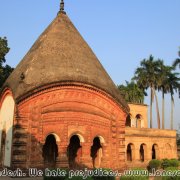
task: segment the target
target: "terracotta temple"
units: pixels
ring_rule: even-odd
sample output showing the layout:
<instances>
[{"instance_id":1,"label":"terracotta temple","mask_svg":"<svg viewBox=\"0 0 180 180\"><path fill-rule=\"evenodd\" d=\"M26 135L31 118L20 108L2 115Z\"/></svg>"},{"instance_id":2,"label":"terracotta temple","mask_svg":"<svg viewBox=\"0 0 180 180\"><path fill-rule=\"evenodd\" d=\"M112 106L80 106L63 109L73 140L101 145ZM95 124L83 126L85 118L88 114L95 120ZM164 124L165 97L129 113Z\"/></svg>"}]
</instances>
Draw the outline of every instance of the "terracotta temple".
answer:
<instances>
[{"instance_id":1,"label":"terracotta temple","mask_svg":"<svg viewBox=\"0 0 180 180\"><path fill-rule=\"evenodd\" d=\"M60 10L57 16L47 28L40 36L6 81L2 89L0 99L0 163L1 167L7 167L12 169L19 168L25 169L31 167L36 167L42 169L46 167L76 168L93 167L99 168L124 169L131 167L145 167L151 159L173 158L177 158L176 135L176 131L153 129L148 129L147 110L147 105L131 104L127 104L119 92L116 86L93 52L68 17L64 10L64 5L62 0Z\"/></svg>"}]
</instances>

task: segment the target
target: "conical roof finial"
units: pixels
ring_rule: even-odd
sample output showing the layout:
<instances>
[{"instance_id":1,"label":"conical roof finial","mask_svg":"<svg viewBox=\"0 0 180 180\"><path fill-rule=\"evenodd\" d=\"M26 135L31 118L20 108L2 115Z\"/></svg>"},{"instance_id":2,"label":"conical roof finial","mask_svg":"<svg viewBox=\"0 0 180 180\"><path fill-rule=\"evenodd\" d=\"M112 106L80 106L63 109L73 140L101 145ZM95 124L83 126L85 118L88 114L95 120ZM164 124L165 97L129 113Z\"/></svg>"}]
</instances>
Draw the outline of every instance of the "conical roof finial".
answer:
<instances>
[{"instance_id":1,"label":"conical roof finial","mask_svg":"<svg viewBox=\"0 0 180 180\"><path fill-rule=\"evenodd\" d=\"M60 7L60 13L65 13L64 8L64 0L61 0Z\"/></svg>"}]
</instances>

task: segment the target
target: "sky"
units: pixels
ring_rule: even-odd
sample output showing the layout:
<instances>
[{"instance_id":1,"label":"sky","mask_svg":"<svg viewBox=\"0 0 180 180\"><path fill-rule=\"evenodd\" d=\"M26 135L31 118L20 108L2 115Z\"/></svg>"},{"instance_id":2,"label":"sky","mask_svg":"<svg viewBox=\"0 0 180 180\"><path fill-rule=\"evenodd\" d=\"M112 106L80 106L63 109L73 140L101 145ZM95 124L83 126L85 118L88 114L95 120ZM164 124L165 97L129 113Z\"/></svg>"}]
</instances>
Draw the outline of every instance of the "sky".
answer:
<instances>
[{"instance_id":1,"label":"sky","mask_svg":"<svg viewBox=\"0 0 180 180\"><path fill-rule=\"evenodd\" d=\"M125 80L130 81L134 74L136 68L139 66L142 59L147 58L152 54L155 59L163 59L166 65L171 65L174 59L178 58L178 52L180 45L180 25L179 21L180 13L180 0L153 0L149 1L141 0L113 0L109 1L95 0L65 0L65 10L68 16L97 56L100 61L113 80L115 84L124 84ZM60 0L7 0L3 1L1 0L0 21L0 37L6 36L8 40L10 51L6 57L8 64L14 67L19 63L39 36L56 16L59 9ZM175 95L174 129L177 129L180 122L180 101L176 93ZM170 96L166 95L165 125L168 130L170 127ZM153 105L153 128L157 127L155 110ZM161 111L161 93L158 94L160 113ZM149 97L145 97L145 103L149 105Z\"/></svg>"}]
</instances>

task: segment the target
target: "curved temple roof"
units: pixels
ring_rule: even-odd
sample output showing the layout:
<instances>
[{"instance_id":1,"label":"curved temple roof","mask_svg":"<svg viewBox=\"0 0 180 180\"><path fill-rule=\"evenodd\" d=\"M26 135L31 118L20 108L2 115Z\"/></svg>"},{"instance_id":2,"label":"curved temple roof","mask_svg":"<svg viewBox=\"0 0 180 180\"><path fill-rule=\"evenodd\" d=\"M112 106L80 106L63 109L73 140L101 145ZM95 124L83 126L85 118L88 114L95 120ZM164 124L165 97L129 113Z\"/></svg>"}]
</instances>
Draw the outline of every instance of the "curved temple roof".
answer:
<instances>
[{"instance_id":1,"label":"curved temple roof","mask_svg":"<svg viewBox=\"0 0 180 180\"><path fill-rule=\"evenodd\" d=\"M4 87L10 87L13 92L14 98L17 99L24 95L28 92L39 87L50 83L71 81L72 82L78 82L87 84L92 85L100 89L105 91L109 94L120 104L121 104L126 111L129 111L129 107L124 100L120 95L118 89L109 76L91 49L81 36L68 17L65 13L60 12L54 20L38 39L7 80L4 85Z\"/></svg>"}]
</instances>

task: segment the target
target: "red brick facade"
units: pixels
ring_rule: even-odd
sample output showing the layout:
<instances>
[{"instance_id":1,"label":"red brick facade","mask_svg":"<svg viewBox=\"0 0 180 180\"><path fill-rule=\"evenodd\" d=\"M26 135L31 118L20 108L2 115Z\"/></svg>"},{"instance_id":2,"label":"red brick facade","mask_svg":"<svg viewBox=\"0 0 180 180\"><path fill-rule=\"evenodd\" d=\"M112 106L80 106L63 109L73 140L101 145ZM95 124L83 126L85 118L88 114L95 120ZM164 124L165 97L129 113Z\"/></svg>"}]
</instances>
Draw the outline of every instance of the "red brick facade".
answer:
<instances>
[{"instance_id":1,"label":"red brick facade","mask_svg":"<svg viewBox=\"0 0 180 180\"><path fill-rule=\"evenodd\" d=\"M125 167L125 120L127 115L123 112L115 101L105 93L91 87L71 85L66 86L60 86L51 88L38 92L19 103L17 107L16 118L14 124L15 126L14 131L12 164L14 168L19 167L37 167L44 168L43 147L47 136L51 134L55 137L58 150L58 155L56 159L56 167L69 167L67 150L70 140L73 135L77 135L80 141L81 149L80 157L78 159L78 164L81 166L92 168L93 166L91 154L91 148L93 144L93 140L95 137L99 137L102 148L102 155L100 161L100 167L103 167L116 169L121 169Z\"/></svg>"}]
</instances>

